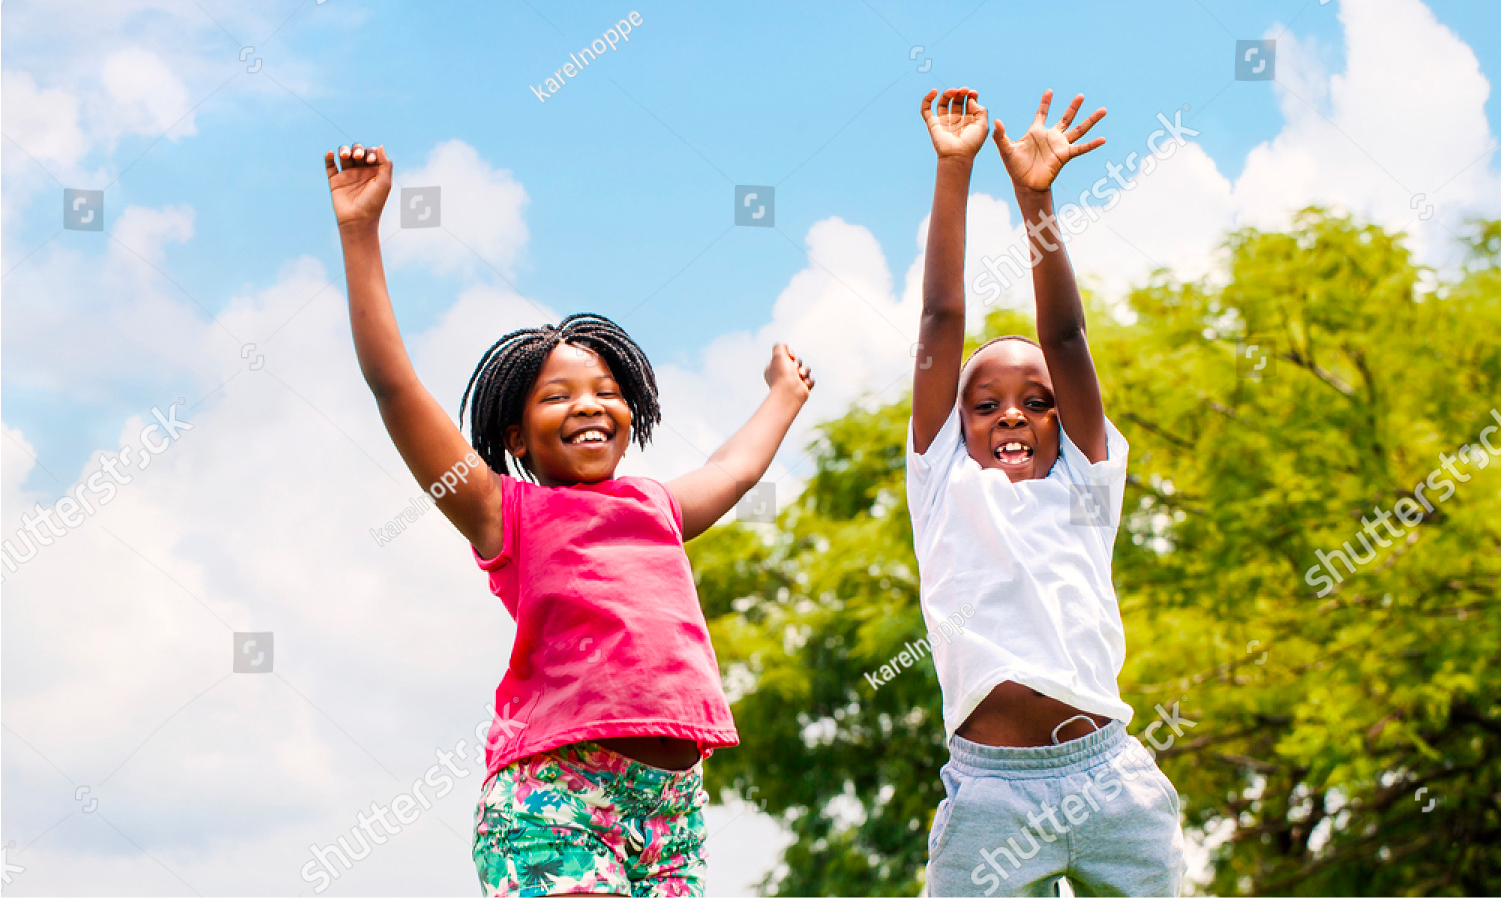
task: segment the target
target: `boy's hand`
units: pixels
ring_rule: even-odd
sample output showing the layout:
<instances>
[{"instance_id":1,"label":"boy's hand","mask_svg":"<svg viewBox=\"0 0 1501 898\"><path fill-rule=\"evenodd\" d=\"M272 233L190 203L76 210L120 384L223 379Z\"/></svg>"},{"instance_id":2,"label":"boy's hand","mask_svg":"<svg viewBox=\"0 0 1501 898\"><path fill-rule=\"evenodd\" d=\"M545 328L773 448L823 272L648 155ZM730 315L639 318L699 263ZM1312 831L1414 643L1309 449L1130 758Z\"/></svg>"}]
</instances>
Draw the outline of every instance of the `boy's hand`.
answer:
<instances>
[{"instance_id":1,"label":"boy's hand","mask_svg":"<svg viewBox=\"0 0 1501 898\"><path fill-rule=\"evenodd\" d=\"M987 110L977 102L978 93L967 88L945 90L940 97L937 90L931 90L923 97L921 111L937 155L941 158L951 156L971 160L983 145L988 126ZM937 95L936 109L930 108Z\"/></svg>"},{"instance_id":2,"label":"boy's hand","mask_svg":"<svg viewBox=\"0 0 1501 898\"><path fill-rule=\"evenodd\" d=\"M1077 95L1058 122L1051 128L1044 125L1052 97L1052 90L1045 90L1036 117L1028 130L1016 141L1008 141L1003 123L997 119L994 130L994 140L1016 188L1040 192L1047 191L1065 163L1104 144L1102 137L1083 144L1076 143L1107 113L1104 108L1099 108L1077 127L1069 128L1084 101L1083 94Z\"/></svg>"},{"instance_id":3,"label":"boy's hand","mask_svg":"<svg viewBox=\"0 0 1501 898\"><path fill-rule=\"evenodd\" d=\"M350 147L341 147L337 155L338 163L342 164L342 172L336 162L336 154L330 150L325 156L325 163L336 220L340 227L377 224L392 185L392 164L386 156L382 146L367 148L357 143Z\"/></svg>"},{"instance_id":4,"label":"boy's hand","mask_svg":"<svg viewBox=\"0 0 1501 898\"><path fill-rule=\"evenodd\" d=\"M806 401L814 384L814 380L808 367L795 357L789 347L784 344L777 344L773 349L773 356L764 373L765 381L774 392L779 388L790 389L795 397L800 401Z\"/></svg>"}]
</instances>

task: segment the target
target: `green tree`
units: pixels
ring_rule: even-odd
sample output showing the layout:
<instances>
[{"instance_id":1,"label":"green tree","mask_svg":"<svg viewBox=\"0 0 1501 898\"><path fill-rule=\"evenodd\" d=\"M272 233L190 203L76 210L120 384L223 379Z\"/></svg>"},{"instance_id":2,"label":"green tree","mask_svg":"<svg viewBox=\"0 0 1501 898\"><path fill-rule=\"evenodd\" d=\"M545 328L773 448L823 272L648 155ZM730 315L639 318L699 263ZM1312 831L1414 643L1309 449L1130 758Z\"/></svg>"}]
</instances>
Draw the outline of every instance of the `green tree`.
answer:
<instances>
[{"instance_id":1,"label":"green tree","mask_svg":"<svg viewBox=\"0 0 1501 898\"><path fill-rule=\"evenodd\" d=\"M1475 447L1501 396L1501 226L1476 222L1466 272L1449 284L1415 267L1398 237L1311 209L1286 233L1238 232L1229 237L1229 269L1216 281L1180 284L1161 274L1129 296L1129 325L1093 309L1090 337L1110 415L1131 443L1130 472L1113 570L1129 643L1121 694L1137 709L1136 734L1174 702L1190 722L1157 757L1184 797L1186 824L1215 841L1209 891L1222 894L1490 894L1501 890L1501 700L1498 696L1501 460ZM756 800L792 830L773 894L913 894L919 888L929 825L942 792L937 773L945 760L937 680L927 661L875 689L866 676L924 634L904 486L904 446L909 407L907 400L873 410L858 408L819 430L816 474L770 532L739 524L712 530L689 547L743 742L708 765L712 787ZM1376 556L1352 573L1327 554L1372 531ZM1023 316L999 311L987 318L984 336L1032 329ZM1406 497L1407 520L1364 530ZM1340 571L1339 583L1316 578L1321 551ZM1454 484L1451 495L1431 484L1415 491L1436 470Z\"/></svg>"}]
</instances>

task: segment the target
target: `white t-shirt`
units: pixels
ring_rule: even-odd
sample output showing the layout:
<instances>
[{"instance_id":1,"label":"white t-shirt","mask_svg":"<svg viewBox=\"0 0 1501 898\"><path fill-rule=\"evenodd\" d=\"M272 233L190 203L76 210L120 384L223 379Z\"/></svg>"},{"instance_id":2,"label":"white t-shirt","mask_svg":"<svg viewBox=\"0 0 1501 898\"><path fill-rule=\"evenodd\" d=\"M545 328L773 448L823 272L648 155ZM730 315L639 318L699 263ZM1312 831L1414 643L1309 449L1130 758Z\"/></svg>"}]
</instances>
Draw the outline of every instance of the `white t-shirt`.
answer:
<instances>
[{"instance_id":1,"label":"white t-shirt","mask_svg":"<svg viewBox=\"0 0 1501 898\"><path fill-rule=\"evenodd\" d=\"M958 403L923 456L914 451L910 422L907 446L907 490L920 576L920 598L941 690L947 740L999 682L1014 681L1084 711L1129 722L1134 710L1120 699L1116 679L1125 659L1124 633L1111 577L1111 558L1123 501L1128 444L1117 428L1106 419L1107 459L1093 465L1060 427L1060 456L1046 478L1011 482L1004 470L983 468L969 457L961 433Z\"/></svg>"}]
</instances>

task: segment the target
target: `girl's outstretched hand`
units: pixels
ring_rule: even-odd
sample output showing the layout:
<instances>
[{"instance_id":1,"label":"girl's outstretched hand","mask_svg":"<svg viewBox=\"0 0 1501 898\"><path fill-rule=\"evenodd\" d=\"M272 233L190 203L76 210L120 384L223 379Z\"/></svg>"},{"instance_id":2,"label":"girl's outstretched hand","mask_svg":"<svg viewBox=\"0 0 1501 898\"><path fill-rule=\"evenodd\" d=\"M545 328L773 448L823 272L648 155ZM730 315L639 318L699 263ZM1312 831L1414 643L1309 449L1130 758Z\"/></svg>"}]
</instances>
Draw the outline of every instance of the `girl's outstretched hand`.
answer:
<instances>
[{"instance_id":1,"label":"girl's outstretched hand","mask_svg":"<svg viewBox=\"0 0 1501 898\"><path fill-rule=\"evenodd\" d=\"M332 150L325 155L325 164L336 220L340 227L377 224L392 185L392 164L385 154L382 146L367 148L357 143L350 147L341 147L336 155Z\"/></svg>"},{"instance_id":2,"label":"girl's outstretched hand","mask_svg":"<svg viewBox=\"0 0 1501 898\"><path fill-rule=\"evenodd\" d=\"M921 113L938 157L951 156L972 159L983 145L988 126L988 115L986 109L978 103L978 93L967 88L945 90L940 97L937 90L931 90L922 98ZM938 96L935 108L932 100Z\"/></svg>"},{"instance_id":3,"label":"girl's outstretched hand","mask_svg":"<svg viewBox=\"0 0 1501 898\"><path fill-rule=\"evenodd\" d=\"M785 344L777 344L773 349L773 356L764 373L766 383L774 390L781 388L790 389L799 400L806 400L815 382L808 367L797 358Z\"/></svg>"},{"instance_id":4,"label":"girl's outstretched hand","mask_svg":"<svg viewBox=\"0 0 1501 898\"><path fill-rule=\"evenodd\" d=\"M1037 114L1029 129L1016 141L1008 141L1003 123L996 120L993 137L1015 186L1041 192L1048 190L1065 163L1104 144L1104 137L1083 144L1077 143L1107 112L1104 108L1098 109L1075 128L1070 127L1083 102L1083 94L1077 95L1057 123L1051 128L1044 125L1052 97L1052 90L1045 90Z\"/></svg>"}]
</instances>

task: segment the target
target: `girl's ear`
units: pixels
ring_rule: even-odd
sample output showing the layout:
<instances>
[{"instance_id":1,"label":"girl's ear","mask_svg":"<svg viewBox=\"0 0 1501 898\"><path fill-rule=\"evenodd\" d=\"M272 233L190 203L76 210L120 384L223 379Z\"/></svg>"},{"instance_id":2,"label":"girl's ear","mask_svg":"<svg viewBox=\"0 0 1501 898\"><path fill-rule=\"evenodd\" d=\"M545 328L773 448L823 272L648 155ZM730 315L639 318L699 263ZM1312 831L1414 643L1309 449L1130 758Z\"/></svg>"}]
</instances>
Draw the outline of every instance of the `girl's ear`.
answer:
<instances>
[{"instance_id":1,"label":"girl's ear","mask_svg":"<svg viewBox=\"0 0 1501 898\"><path fill-rule=\"evenodd\" d=\"M522 439L520 425L511 425L504 431L504 441L506 448L512 456L519 460L523 459L526 454L526 447Z\"/></svg>"}]
</instances>

